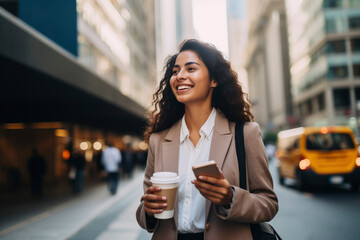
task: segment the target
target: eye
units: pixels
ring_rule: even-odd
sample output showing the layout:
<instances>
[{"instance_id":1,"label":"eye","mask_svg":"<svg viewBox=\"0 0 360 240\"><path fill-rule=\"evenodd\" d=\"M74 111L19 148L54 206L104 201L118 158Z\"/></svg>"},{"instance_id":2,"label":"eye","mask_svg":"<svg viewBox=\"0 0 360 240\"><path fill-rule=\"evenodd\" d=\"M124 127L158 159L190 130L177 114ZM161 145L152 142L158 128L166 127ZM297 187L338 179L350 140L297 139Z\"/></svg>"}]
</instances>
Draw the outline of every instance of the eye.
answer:
<instances>
[{"instance_id":1,"label":"eye","mask_svg":"<svg viewBox=\"0 0 360 240\"><path fill-rule=\"evenodd\" d=\"M178 72L178 70L173 70L172 74L173 72L173 75L176 75Z\"/></svg>"},{"instance_id":2,"label":"eye","mask_svg":"<svg viewBox=\"0 0 360 240\"><path fill-rule=\"evenodd\" d=\"M191 71L195 71L198 69L194 66L190 66L186 69L191 72Z\"/></svg>"}]
</instances>

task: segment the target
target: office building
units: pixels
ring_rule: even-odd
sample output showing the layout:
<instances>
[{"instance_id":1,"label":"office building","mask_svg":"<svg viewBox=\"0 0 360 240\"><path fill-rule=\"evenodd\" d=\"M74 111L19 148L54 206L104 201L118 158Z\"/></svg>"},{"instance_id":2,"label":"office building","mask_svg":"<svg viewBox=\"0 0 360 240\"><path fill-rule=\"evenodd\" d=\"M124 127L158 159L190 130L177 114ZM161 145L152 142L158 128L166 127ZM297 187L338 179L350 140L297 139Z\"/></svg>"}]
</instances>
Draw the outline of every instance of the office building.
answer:
<instances>
[{"instance_id":1,"label":"office building","mask_svg":"<svg viewBox=\"0 0 360 240\"><path fill-rule=\"evenodd\" d=\"M299 120L302 125L349 125L359 137L360 91L360 0L326 0L320 1L304 0L298 1L286 0L286 7L288 21L289 43L290 48L292 87L292 91L295 109Z\"/></svg>"},{"instance_id":2,"label":"office building","mask_svg":"<svg viewBox=\"0 0 360 240\"><path fill-rule=\"evenodd\" d=\"M256 120L260 125L264 131L275 131L288 128L296 124L294 117L293 117L289 67L288 46L286 20L284 0L252 0L247 2L248 8L248 43L246 51L245 66L248 75L249 95L253 105L253 112Z\"/></svg>"},{"instance_id":3,"label":"office building","mask_svg":"<svg viewBox=\"0 0 360 240\"><path fill-rule=\"evenodd\" d=\"M1 83L0 94L0 187L9 188L13 185L26 186L28 177L26 161L34 147L46 159L48 171L45 176L46 184L55 184L67 181L69 153L65 151L80 148L83 152L88 163L88 178L94 177L98 171L97 166L101 150L108 140L112 140L118 148L123 148L126 143L132 143L134 148L138 148L142 134L144 129L146 108L150 103L156 80L154 5L153 0L66 0L62 1L48 0L0 0L0 79Z\"/></svg>"},{"instance_id":4,"label":"office building","mask_svg":"<svg viewBox=\"0 0 360 240\"><path fill-rule=\"evenodd\" d=\"M248 92L248 85L246 69L244 67L245 61L245 55L247 44L248 37L247 33L246 10L246 0L227 0L227 14L228 32L229 54L229 59L231 63L232 68L237 72L239 80L242 85L245 92Z\"/></svg>"},{"instance_id":5,"label":"office building","mask_svg":"<svg viewBox=\"0 0 360 240\"><path fill-rule=\"evenodd\" d=\"M155 12L156 20L155 18L156 34L156 50L157 68L158 82L163 74L163 68L165 64L167 57L177 52L178 47L181 42L185 39L190 38L194 38L195 34L193 24L193 13L192 0L155 0Z\"/></svg>"}]
</instances>

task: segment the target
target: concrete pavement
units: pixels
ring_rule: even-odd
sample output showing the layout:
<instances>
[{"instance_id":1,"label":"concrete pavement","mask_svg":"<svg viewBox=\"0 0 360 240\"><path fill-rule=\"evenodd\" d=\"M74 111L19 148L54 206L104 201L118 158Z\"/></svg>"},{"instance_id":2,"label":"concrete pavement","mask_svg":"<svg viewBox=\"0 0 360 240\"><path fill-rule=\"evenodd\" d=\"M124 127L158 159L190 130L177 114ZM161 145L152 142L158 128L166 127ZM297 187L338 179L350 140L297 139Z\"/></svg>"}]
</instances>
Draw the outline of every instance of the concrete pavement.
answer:
<instances>
[{"instance_id":1,"label":"concrete pavement","mask_svg":"<svg viewBox=\"0 0 360 240\"><path fill-rule=\"evenodd\" d=\"M0 233L0 238L4 240L15 240L30 239L39 240L43 239L50 240L83 239L80 234L84 234L89 227L100 222L102 227L97 227L97 231L87 232L87 240L91 239L102 240L110 240L114 239L119 240L123 239L132 240L142 240L151 239L151 235L139 227L135 218L135 212L142 194L142 189L143 171L137 169L132 178L121 180L119 186L117 195L112 196L109 194L105 183L97 186L77 196L72 199L47 209L39 214L4 229Z\"/></svg>"}]
</instances>

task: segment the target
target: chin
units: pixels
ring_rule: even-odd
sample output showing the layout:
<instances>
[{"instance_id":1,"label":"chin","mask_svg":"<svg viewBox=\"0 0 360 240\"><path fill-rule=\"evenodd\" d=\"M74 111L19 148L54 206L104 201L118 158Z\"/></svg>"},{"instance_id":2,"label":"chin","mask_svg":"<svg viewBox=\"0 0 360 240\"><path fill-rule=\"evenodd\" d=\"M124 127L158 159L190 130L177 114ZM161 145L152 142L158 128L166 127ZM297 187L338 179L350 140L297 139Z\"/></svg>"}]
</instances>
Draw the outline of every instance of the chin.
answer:
<instances>
[{"instance_id":1,"label":"chin","mask_svg":"<svg viewBox=\"0 0 360 240\"><path fill-rule=\"evenodd\" d=\"M177 98L177 101L180 103L186 104L189 102L185 100L180 98Z\"/></svg>"}]
</instances>

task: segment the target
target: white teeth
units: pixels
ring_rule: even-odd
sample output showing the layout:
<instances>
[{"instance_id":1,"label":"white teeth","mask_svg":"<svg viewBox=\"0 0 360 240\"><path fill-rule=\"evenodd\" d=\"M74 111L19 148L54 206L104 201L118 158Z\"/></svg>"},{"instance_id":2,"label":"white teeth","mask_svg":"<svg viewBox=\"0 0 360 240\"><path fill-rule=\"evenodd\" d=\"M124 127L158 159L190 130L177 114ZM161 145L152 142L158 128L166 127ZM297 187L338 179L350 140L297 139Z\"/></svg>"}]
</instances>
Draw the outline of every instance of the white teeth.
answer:
<instances>
[{"instance_id":1,"label":"white teeth","mask_svg":"<svg viewBox=\"0 0 360 240\"><path fill-rule=\"evenodd\" d=\"M188 86L178 86L178 90L190 89L192 87Z\"/></svg>"}]
</instances>

